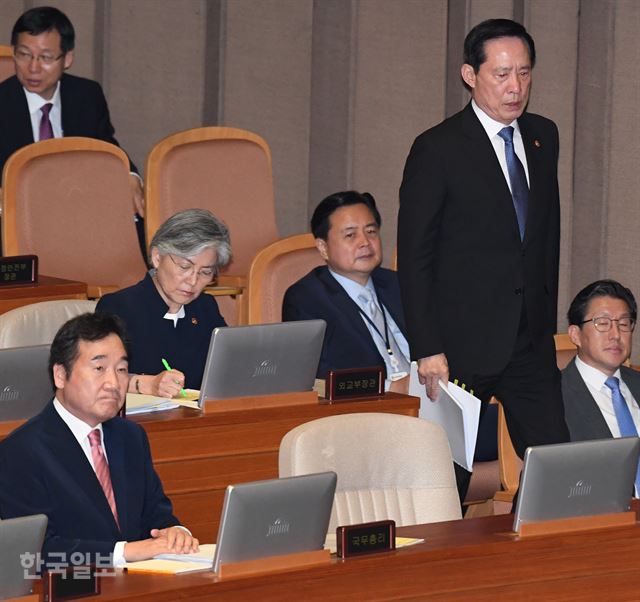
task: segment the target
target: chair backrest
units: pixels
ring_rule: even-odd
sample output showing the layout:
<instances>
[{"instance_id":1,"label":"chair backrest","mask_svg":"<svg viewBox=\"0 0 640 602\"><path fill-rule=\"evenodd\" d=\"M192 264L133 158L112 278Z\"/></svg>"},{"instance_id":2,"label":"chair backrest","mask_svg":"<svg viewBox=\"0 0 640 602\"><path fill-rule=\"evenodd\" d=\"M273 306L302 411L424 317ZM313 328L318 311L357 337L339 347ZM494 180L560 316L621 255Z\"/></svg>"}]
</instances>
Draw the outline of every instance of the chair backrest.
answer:
<instances>
[{"instance_id":1,"label":"chair backrest","mask_svg":"<svg viewBox=\"0 0 640 602\"><path fill-rule=\"evenodd\" d=\"M279 463L280 478L331 470L337 472L338 480L329 531L335 530L336 526L388 519L394 519L398 526L457 519L461 517L460 506L449 445L446 435L440 426L417 418L392 414L376 413L360 413L332 416L315 420L297 427L285 435L280 444Z\"/></svg>"},{"instance_id":2,"label":"chair backrest","mask_svg":"<svg viewBox=\"0 0 640 602\"><path fill-rule=\"evenodd\" d=\"M145 178L145 226L148 243L163 222L178 211L196 207L208 209L227 224L230 231L234 259L218 281L224 282L224 274L246 277L251 261L257 252L275 240L277 233L272 175L271 154L267 144L259 135L240 129L221 127L203 127L176 133L158 142L152 149L147 159Z\"/></svg>"},{"instance_id":3,"label":"chair backrest","mask_svg":"<svg viewBox=\"0 0 640 602\"><path fill-rule=\"evenodd\" d=\"M554 334L557 365L560 370L564 369L577 353L577 347L570 339L568 333Z\"/></svg>"},{"instance_id":4,"label":"chair backrest","mask_svg":"<svg viewBox=\"0 0 640 602\"><path fill-rule=\"evenodd\" d=\"M33 345L50 344L58 330L67 320L83 313L92 313L95 309L96 301L68 299L70 300L57 300L40 302L16 308L0 315L0 348L20 347Z\"/></svg>"},{"instance_id":5,"label":"chair backrest","mask_svg":"<svg viewBox=\"0 0 640 602\"><path fill-rule=\"evenodd\" d=\"M255 324L281 321L283 299L287 288L314 268L325 263L316 248L312 233L291 236L277 241L269 245L256 255L250 267L248 281L248 324Z\"/></svg>"},{"instance_id":6,"label":"chair backrest","mask_svg":"<svg viewBox=\"0 0 640 602\"><path fill-rule=\"evenodd\" d=\"M15 74L15 67L13 57L13 50L11 46L5 45L0 45L0 82L4 81Z\"/></svg>"},{"instance_id":7,"label":"chair backrest","mask_svg":"<svg viewBox=\"0 0 640 602\"><path fill-rule=\"evenodd\" d=\"M88 283L90 297L95 290L124 287L137 282L144 275L145 266L140 253L134 224L129 179L129 160L120 148L99 140L75 137L67 137L34 143L15 152L6 162L3 173L3 201L2 242L4 255L36 254L39 258L39 270L42 274Z\"/></svg>"}]
</instances>

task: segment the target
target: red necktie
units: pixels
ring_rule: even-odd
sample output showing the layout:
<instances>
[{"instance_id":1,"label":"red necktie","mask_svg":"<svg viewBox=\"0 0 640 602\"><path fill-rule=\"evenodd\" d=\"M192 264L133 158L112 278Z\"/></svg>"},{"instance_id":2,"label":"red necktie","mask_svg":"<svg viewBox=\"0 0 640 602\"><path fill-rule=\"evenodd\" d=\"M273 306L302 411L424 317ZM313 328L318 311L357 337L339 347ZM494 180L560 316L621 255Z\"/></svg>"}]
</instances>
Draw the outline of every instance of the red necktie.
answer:
<instances>
[{"instance_id":1,"label":"red necktie","mask_svg":"<svg viewBox=\"0 0 640 602\"><path fill-rule=\"evenodd\" d=\"M101 430L95 429L88 434L96 474L117 524L120 529L114 494L111 482L109 468L104 455L101 440Z\"/></svg>"},{"instance_id":2,"label":"red necktie","mask_svg":"<svg viewBox=\"0 0 640 602\"><path fill-rule=\"evenodd\" d=\"M49 118L49 114L53 106L52 102L41 106L42 116L39 129L39 139L40 141L54 138L53 130L51 122Z\"/></svg>"}]
</instances>

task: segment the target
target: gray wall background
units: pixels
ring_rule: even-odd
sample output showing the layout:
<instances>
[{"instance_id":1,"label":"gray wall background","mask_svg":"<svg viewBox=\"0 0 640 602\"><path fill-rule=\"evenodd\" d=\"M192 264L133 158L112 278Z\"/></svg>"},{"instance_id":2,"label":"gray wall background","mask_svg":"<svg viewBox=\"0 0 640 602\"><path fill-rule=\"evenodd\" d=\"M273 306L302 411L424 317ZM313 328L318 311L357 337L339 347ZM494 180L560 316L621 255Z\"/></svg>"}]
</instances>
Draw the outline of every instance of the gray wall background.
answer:
<instances>
[{"instance_id":1,"label":"gray wall background","mask_svg":"<svg viewBox=\"0 0 640 602\"><path fill-rule=\"evenodd\" d=\"M602 276L619 279L640 295L638 258L640 122L638 112L640 97L640 3L635 0L46 0L68 14L77 30L76 58L71 72L99 80L106 91L118 140L141 168L152 144L175 131L205 125L226 125L254 130L266 139L272 148L279 231L282 236L305 231L310 213L324 194L347 188L371 191L377 199L383 216L386 263L390 263L394 246L398 191L405 159L415 135L463 107L468 98L459 78L463 37L471 26L488 17L509 17L522 21L535 38L538 52L530 110L555 119L561 132L560 183L563 223L560 279L559 328L565 330L564 312L572 296L587 283ZM33 0L1 0L0 5L0 43L9 43L10 28L21 11L41 3Z\"/></svg>"}]
</instances>

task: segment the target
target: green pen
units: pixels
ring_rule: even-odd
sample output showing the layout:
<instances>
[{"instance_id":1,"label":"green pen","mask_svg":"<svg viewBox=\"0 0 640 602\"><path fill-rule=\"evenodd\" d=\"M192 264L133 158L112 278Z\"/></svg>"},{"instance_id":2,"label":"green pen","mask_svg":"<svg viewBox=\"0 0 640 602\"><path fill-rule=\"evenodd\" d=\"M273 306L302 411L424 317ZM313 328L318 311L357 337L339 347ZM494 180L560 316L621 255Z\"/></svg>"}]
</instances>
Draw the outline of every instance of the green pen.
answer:
<instances>
[{"instance_id":1,"label":"green pen","mask_svg":"<svg viewBox=\"0 0 640 602\"><path fill-rule=\"evenodd\" d=\"M172 369L165 358L162 358L162 363L164 367L167 371L171 371ZM183 387L180 390L180 396L182 397L186 397L186 393ZM177 385L178 381L176 381Z\"/></svg>"}]
</instances>

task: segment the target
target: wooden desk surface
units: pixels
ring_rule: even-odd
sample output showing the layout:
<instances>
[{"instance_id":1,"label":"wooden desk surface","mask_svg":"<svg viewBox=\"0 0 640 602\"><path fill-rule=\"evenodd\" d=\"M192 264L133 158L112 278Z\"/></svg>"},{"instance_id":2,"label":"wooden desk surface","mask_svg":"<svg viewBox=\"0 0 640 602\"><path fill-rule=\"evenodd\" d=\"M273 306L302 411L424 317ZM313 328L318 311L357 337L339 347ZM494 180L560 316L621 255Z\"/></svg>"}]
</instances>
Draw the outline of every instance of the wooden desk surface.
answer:
<instances>
[{"instance_id":1,"label":"wooden desk surface","mask_svg":"<svg viewBox=\"0 0 640 602\"><path fill-rule=\"evenodd\" d=\"M29 285L7 286L0 287L0 315L12 309L37 302L61 299L87 299L87 287L86 283L62 279L48 276L40 275L37 283Z\"/></svg>"},{"instance_id":2,"label":"wooden desk surface","mask_svg":"<svg viewBox=\"0 0 640 602\"><path fill-rule=\"evenodd\" d=\"M234 399L217 401L215 412L206 414L187 408L130 417L145 428L149 438L154 465L162 481L165 491L173 503L176 516L202 541L215 541L226 487L230 484L278 477L278 454L280 441L289 430L308 421L331 415L359 412L382 412L418 416L419 398L389 392L384 398L367 401L325 405L307 399L299 402L270 402L265 406L258 400L240 404Z\"/></svg>"},{"instance_id":3,"label":"wooden desk surface","mask_svg":"<svg viewBox=\"0 0 640 602\"><path fill-rule=\"evenodd\" d=\"M287 600L433 600L491 602L504 598L521 601L627 601L639 599L640 559L640 525L570 534L519 539L510 533L513 515L501 515L489 517L402 528L399 533L425 538L425 543L393 552L345 560L333 559L328 566L220 581L210 572L173 576L118 573L115 577L102 578L102 595L95 600L126 600L130 602L189 600L259 600L265 602Z\"/></svg>"}]
</instances>

